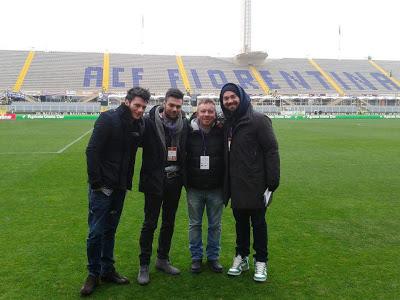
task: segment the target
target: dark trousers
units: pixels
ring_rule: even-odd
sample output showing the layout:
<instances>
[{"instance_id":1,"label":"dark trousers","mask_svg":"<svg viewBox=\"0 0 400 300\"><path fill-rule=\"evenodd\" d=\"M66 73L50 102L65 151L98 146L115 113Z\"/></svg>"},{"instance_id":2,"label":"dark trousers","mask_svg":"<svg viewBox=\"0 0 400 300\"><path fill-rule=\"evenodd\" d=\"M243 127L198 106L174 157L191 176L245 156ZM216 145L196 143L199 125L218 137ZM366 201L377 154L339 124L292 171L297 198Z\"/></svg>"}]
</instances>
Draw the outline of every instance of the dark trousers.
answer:
<instances>
[{"instance_id":1,"label":"dark trousers","mask_svg":"<svg viewBox=\"0 0 400 300\"><path fill-rule=\"evenodd\" d=\"M114 251L115 235L122 211L126 192L122 190L114 190L110 196L107 196L100 191L94 191L89 188L89 209L88 218L89 232L87 240L87 248L88 268L89 274L96 276L108 273L114 270Z\"/></svg>"},{"instance_id":2,"label":"dark trousers","mask_svg":"<svg viewBox=\"0 0 400 300\"><path fill-rule=\"evenodd\" d=\"M161 196L150 193L145 193L145 203L144 212L145 216L142 228L141 230L140 243L141 252L139 256L140 260L140 265L149 265L152 252L152 245L154 236L154 232L157 227L158 219L162 207L162 222L158 242L157 257L161 259L169 259L169 253L174 229L175 217L179 202L182 186L182 180L181 176L169 179L165 178L164 181L164 190Z\"/></svg>"},{"instance_id":3,"label":"dark trousers","mask_svg":"<svg viewBox=\"0 0 400 300\"><path fill-rule=\"evenodd\" d=\"M250 255L250 220L253 231L253 248L255 251L254 257L256 261L263 262L267 262L268 258L268 254L267 245L268 241L267 232L267 226L265 218L266 209L251 210L233 209L233 213L236 223L236 255L240 254L243 257Z\"/></svg>"}]
</instances>

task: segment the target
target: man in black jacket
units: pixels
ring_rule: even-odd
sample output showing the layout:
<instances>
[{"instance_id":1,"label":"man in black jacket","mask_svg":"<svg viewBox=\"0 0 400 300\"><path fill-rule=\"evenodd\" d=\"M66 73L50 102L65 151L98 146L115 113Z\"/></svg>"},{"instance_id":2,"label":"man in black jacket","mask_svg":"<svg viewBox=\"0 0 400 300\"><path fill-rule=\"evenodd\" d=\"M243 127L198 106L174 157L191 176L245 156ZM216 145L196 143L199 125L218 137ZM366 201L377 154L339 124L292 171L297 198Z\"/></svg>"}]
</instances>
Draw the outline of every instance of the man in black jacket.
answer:
<instances>
[{"instance_id":1,"label":"man in black jacket","mask_svg":"<svg viewBox=\"0 0 400 300\"><path fill-rule=\"evenodd\" d=\"M158 243L156 268L169 274L176 275L181 272L171 265L169 259L169 254L174 227L175 217L184 180L184 167L186 151L186 142L188 126L187 121L182 112L183 94L180 90L172 88L167 91L163 105L153 107L145 118L146 132L143 139L143 148L142 165L140 177L139 190L145 194L144 219L140 239L140 269L137 279L139 284L144 285L149 283L149 267L152 250L152 243L160 212L162 208L162 221Z\"/></svg>"},{"instance_id":2,"label":"man in black jacket","mask_svg":"<svg viewBox=\"0 0 400 300\"><path fill-rule=\"evenodd\" d=\"M252 225L254 241L253 246L255 251L254 260L255 271L253 279L257 281L265 281L267 277L267 261L268 257L267 244L267 227L265 217L267 205L272 202L267 202L269 192L274 192L279 185L280 173L280 164L278 146L272 127L271 120L266 116L253 110L249 97L241 87L231 82L222 87L220 98L221 107L225 116L225 127L224 134L226 170L224 196L226 201L230 198L236 225L236 256L231 267L228 272L229 275L238 276L241 272L249 269L248 260L250 241L250 220Z\"/></svg>"},{"instance_id":3,"label":"man in black jacket","mask_svg":"<svg viewBox=\"0 0 400 300\"><path fill-rule=\"evenodd\" d=\"M116 109L110 110L101 114L95 123L93 132L86 150L89 187L89 212L88 216L89 232L87 240L87 246L88 268L89 274L81 290L81 296L91 295L100 280L120 284L130 283L127 278L118 274L114 267L114 259L113 255L115 235L123 207L126 190L131 190L136 152L144 132L144 122L142 117L150 97L149 91L136 86L128 91L124 102Z\"/></svg>"},{"instance_id":4,"label":"man in black jacket","mask_svg":"<svg viewBox=\"0 0 400 300\"><path fill-rule=\"evenodd\" d=\"M217 122L216 113L216 109L214 101L210 99L199 100L197 108L196 116L191 120L187 144L187 197L189 221L189 247L192 259L191 270L194 274L201 272L201 268L203 255L202 230L202 222L204 210L206 208L208 223L208 232L206 252L208 264L211 270L218 273L222 272L223 268L218 261L219 257L221 232L221 219L224 205L222 188L224 171L224 157L223 130L221 122Z\"/></svg>"}]
</instances>

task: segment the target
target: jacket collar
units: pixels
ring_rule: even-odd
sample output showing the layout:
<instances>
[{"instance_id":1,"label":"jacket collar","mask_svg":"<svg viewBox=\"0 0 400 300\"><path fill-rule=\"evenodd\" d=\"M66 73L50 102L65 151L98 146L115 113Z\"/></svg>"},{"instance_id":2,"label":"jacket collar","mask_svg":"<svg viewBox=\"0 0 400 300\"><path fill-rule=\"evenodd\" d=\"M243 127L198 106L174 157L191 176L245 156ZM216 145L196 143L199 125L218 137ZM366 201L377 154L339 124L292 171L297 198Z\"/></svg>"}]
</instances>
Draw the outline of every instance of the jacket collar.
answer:
<instances>
[{"instance_id":1,"label":"jacket collar","mask_svg":"<svg viewBox=\"0 0 400 300\"><path fill-rule=\"evenodd\" d=\"M200 130L200 125L198 123L198 119L195 117L191 119L190 123L190 127L193 132L200 132L201 128ZM214 122L211 126L209 132L211 132L213 130L216 125L216 121L214 121Z\"/></svg>"},{"instance_id":2,"label":"jacket collar","mask_svg":"<svg viewBox=\"0 0 400 300\"><path fill-rule=\"evenodd\" d=\"M144 132L144 122L143 118L141 118L138 120L136 120L132 117L130 109L125 104L121 104L120 106L116 108L116 111L121 118L122 121L125 126L129 126L137 122L141 136Z\"/></svg>"},{"instance_id":3,"label":"jacket collar","mask_svg":"<svg viewBox=\"0 0 400 300\"><path fill-rule=\"evenodd\" d=\"M236 120L230 119L226 120L226 124L228 127L232 127L232 128L234 131L239 127L246 124L250 123L250 121L253 117L253 108L251 104L250 104L245 114L240 117L240 118Z\"/></svg>"},{"instance_id":4,"label":"jacket collar","mask_svg":"<svg viewBox=\"0 0 400 300\"><path fill-rule=\"evenodd\" d=\"M116 110L119 115L123 119L127 121L134 121L134 119L132 117L130 110L125 104L121 104Z\"/></svg>"}]
</instances>

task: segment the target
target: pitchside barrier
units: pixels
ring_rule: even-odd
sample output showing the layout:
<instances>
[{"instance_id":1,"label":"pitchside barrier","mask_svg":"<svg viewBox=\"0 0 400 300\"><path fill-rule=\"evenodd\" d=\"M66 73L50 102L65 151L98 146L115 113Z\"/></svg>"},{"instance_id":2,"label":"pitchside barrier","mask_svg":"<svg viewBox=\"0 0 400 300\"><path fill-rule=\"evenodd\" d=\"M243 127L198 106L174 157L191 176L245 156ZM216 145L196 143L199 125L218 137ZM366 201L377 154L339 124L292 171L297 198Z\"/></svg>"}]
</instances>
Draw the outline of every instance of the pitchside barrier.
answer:
<instances>
[{"instance_id":1,"label":"pitchside barrier","mask_svg":"<svg viewBox=\"0 0 400 300\"><path fill-rule=\"evenodd\" d=\"M0 115L0 120L96 120L99 115L97 114L92 114L84 115L86 114L73 115L51 114L6 114L4 115ZM400 119L400 114L397 115L268 115L272 119L300 120L325 119Z\"/></svg>"}]
</instances>

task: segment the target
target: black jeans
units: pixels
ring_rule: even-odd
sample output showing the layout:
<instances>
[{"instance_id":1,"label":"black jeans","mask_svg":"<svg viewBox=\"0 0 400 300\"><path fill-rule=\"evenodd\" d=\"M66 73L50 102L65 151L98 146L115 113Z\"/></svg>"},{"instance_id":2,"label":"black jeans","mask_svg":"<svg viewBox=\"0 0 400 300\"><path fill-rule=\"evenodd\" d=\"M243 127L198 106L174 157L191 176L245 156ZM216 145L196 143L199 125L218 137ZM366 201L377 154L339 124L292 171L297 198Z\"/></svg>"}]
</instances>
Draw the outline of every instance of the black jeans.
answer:
<instances>
[{"instance_id":1,"label":"black jeans","mask_svg":"<svg viewBox=\"0 0 400 300\"><path fill-rule=\"evenodd\" d=\"M163 195L161 196L149 193L145 193L145 203L144 212L145 216L142 228L141 230L140 243L141 252L139 256L140 260L140 265L149 265L152 252L152 247L154 232L157 227L158 220L161 208L162 208L162 222L158 242L157 257L161 259L169 259L169 253L174 229L175 217L178 206L182 188L182 177L180 176L170 179L164 178L164 188Z\"/></svg>"},{"instance_id":2,"label":"black jeans","mask_svg":"<svg viewBox=\"0 0 400 300\"><path fill-rule=\"evenodd\" d=\"M253 228L253 248L255 251L254 257L256 261L261 262L267 262L268 258L268 253L267 246L268 242L267 231L267 226L265 218L266 210L265 208L263 209L249 210L237 209L233 209L233 213L236 223L236 255L240 254L243 258L250 254L250 221Z\"/></svg>"}]
</instances>

